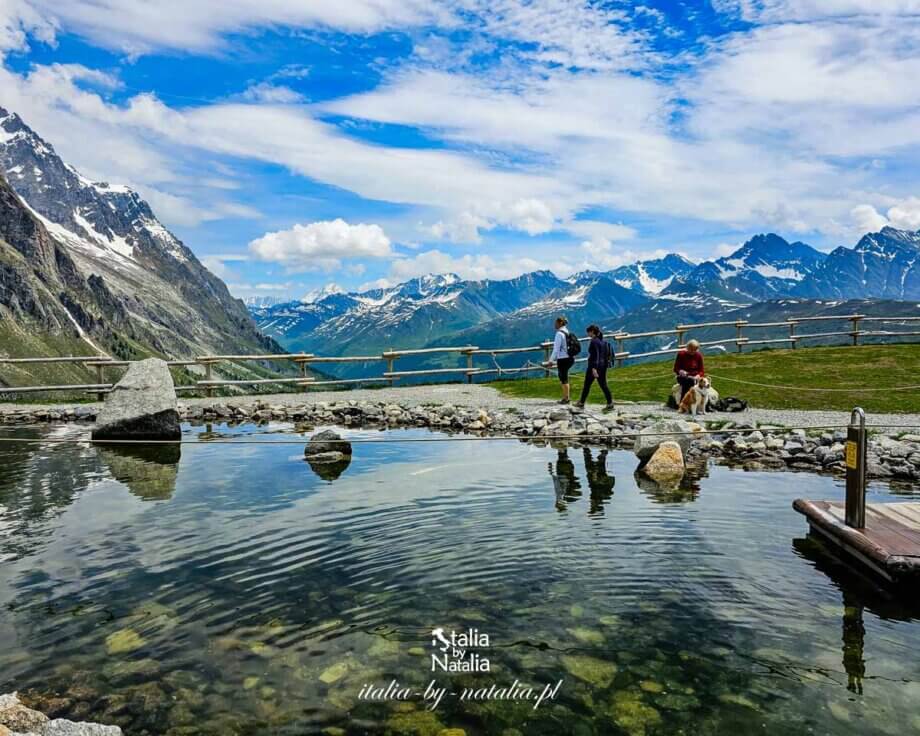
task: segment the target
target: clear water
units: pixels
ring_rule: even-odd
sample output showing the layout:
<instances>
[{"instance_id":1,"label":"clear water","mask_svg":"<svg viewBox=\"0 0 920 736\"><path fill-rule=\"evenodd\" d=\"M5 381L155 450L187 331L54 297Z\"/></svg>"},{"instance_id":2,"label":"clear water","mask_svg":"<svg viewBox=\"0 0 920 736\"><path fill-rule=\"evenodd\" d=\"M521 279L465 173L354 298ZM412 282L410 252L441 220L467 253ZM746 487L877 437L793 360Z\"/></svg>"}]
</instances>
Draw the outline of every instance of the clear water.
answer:
<instances>
[{"instance_id":1,"label":"clear water","mask_svg":"<svg viewBox=\"0 0 920 736\"><path fill-rule=\"evenodd\" d=\"M320 477L304 462L300 446L209 446L207 437L289 431L290 427L187 429L200 443L141 457L76 445L0 445L0 692L18 689L58 716L118 723L129 734L438 734L451 727L473 734L904 734L920 732L920 612L839 569L805 539L806 521L790 508L794 497L840 499L843 488L833 479L806 474L757 473L714 467L682 492L659 493L637 486L631 453L539 447L509 441L356 445L352 464ZM432 628L486 633L489 673L431 672ZM535 708L530 700L460 699L463 688L515 682L536 686L563 681L554 696ZM414 693L404 701L361 699L361 687L394 681ZM451 692L432 710L416 696L433 679ZM893 492L877 486L872 500L894 499ZM82 430L63 427L50 433L62 437ZM391 437L421 437L427 432L402 431ZM39 436L39 430L19 429L19 436Z\"/></svg>"}]
</instances>

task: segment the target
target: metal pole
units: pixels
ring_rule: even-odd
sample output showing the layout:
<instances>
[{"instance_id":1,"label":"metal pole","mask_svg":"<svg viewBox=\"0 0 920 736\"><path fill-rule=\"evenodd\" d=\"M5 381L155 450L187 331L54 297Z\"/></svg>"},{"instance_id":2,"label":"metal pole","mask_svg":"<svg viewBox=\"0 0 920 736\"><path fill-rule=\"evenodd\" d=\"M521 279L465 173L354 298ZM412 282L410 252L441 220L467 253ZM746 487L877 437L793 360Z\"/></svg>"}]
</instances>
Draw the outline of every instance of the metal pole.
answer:
<instances>
[{"instance_id":1,"label":"metal pole","mask_svg":"<svg viewBox=\"0 0 920 736\"><path fill-rule=\"evenodd\" d=\"M846 525L854 528L861 529L865 527L866 459L867 447L866 422L866 416L863 408L855 407L851 413L850 422L847 432L847 441L845 447L846 475L846 490L845 521Z\"/></svg>"}]
</instances>

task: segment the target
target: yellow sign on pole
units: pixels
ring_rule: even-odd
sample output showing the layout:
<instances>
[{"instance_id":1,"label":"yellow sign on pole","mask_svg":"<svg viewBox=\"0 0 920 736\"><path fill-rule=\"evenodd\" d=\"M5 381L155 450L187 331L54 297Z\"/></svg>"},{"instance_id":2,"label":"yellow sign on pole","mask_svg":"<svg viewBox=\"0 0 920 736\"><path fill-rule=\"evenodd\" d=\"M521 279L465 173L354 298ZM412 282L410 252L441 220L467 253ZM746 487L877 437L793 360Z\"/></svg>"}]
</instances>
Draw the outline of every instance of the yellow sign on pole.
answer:
<instances>
[{"instance_id":1,"label":"yellow sign on pole","mask_svg":"<svg viewBox=\"0 0 920 736\"><path fill-rule=\"evenodd\" d=\"M857 469L857 443L854 441L846 441L845 454L846 466L851 469Z\"/></svg>"}]
</instances>

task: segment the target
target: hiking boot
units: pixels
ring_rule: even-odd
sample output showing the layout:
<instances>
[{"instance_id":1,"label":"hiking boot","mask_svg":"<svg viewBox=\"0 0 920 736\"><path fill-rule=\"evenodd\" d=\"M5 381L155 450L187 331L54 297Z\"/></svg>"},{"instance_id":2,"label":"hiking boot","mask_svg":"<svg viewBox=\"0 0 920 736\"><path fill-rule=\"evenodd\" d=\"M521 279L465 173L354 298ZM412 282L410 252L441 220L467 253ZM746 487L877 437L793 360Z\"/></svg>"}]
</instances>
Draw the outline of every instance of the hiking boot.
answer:
<instances>
[{"instance_id":1,"label":"hiking boot","mask_svg":"<svg viewBox=\"0 0 920 736\"><path fill-rule=\"evenodd\" d=\"M579 401L580 402L573 402L572 406L579 409L584 409L585 405L585 404Z\"/></svg>"},{"instance_id":2,"label":"hiking boot","mask_svg":"<svg viewBox=\"0 0 920 736\"><path fill-rule=\"evenodd\" d=\"M615 410L615 404L611 403L605 406L602 410L603 413L608 413Z\"/></svg>"},{"instance_id":3,"label":"hiking boot","mask_svg":"<svg viewBox=\"0 0 920 736\"><path fill-rule=\"evenodd\" d=\"M570 400L568 399L561 399L561 400L556 403L563 405L567 405L570 404Z\"/></svg>"}]
</instances>

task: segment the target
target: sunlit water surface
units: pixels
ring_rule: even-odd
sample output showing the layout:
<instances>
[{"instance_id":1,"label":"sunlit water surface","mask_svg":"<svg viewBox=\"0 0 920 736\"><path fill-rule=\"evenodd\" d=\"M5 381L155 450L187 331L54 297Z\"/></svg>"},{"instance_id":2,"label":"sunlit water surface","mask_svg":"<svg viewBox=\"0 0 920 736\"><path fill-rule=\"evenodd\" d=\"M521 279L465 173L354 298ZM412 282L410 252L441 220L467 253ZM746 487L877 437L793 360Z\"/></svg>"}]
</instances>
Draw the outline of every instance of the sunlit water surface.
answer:
<instances>
[{"instance_id":1,"label":"sunlit water surface","mask_svg":"<svg viewBox=\"0 0 920 736\"><path fill-rule=\"evenodd\" d=\"M266 440L297 437L285 426L236 428L219 425L185 430L198 444L136 453L72 445L0 445L0 691L21 690L58 716L119 724L130 734L437 734L450 727L470 734L903 734L920 732L920 624L917 610L844 573L805 539L806 521L790 508L794 497L841 499L840 482L810 474L758 473L713 467L689 489L666 493L638 485L631 453L531 446L513 441L357 444L350 467L312 470L298 445L220 447L203 440L228 434ZM488 634L489 673L431 672L432 628ZM557 696L534 710L531 701L460 700L464 686L557 683ZM452 692L432 711L416 698L373 702L358 698L363 685L394 681L421 693L432 678ZM351 437L425 438L424 431L348 432ZM70 437L82 429L16 430L18 436ZM896 493L877 486L871 501L896 500Z\"/></svg>"}]
</instances>

